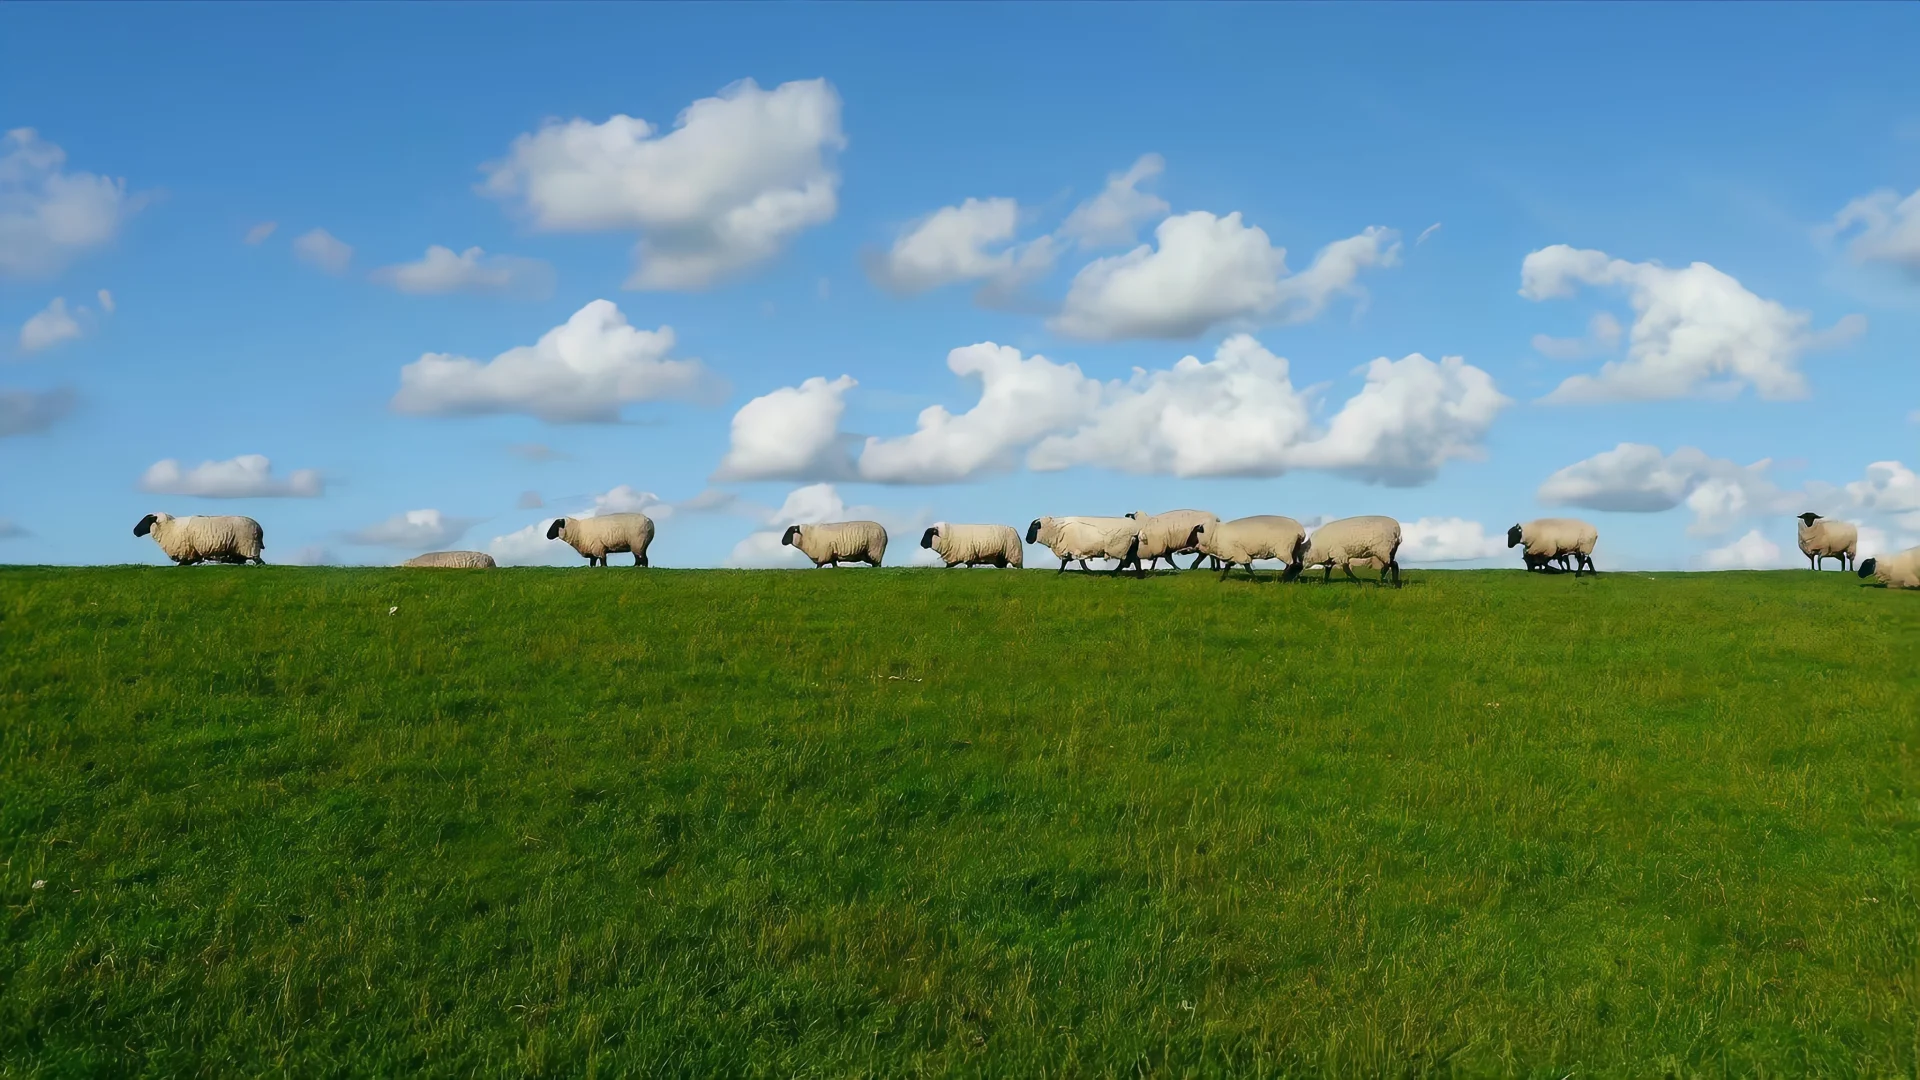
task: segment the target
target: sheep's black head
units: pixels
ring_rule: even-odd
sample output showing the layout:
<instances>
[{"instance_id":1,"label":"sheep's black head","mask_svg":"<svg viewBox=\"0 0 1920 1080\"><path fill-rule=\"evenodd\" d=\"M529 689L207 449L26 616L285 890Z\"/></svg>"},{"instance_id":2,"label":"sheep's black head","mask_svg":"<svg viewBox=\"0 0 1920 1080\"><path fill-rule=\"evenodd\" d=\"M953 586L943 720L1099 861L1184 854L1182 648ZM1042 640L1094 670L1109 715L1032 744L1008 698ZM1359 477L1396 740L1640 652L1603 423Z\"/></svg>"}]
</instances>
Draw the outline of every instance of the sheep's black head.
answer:
<instances>
[{"instance_id":1,"label":"sheep's black head","mask_svg":"<svg viewBox=\"0 0 1920 1080\"><path fill-rule=\"evenodd\" d=\"M1138 519L1140 512L1127 512L1124 516L1130 519Z\"/></svg>"},{"instance_id":2,"label":"sheep's black head","mask_svg":"<svg viewBox=\"0 0 1920 1080\"><path fill-rule=\"evenodd\" d=\"M938 531L938 526L927 528L924 532L919 546L924 549L931 549L933 545L934 539Z\"/></svg>"},{"instance_id":3,"label":"sheep's black head","mask_svg":"<svg viewBox=\"0 0 1920 1080\"><path fill-rule=\"evenodd\" d=\"M566 519L560 518L554 520L547 531L546 535L547 539L551 540L559 538Z\"/></svg>"},{"instance_id":4,"label":"sheep's black head","mask_svg":"<svg viewBox=\"0 0 1920 1080\"><path fill-rule=\"evenodd\" d=\"M1190 548L1195 547L1199 544L1206 529L1206 523L1201 523L1195 525L1186 539L1183 546Z\"/></svg>"},{"instance_id":5,"label":"sheep's black head","mask_svg":"<svg viewBox=\"0 0 1920 1080\"><path fill-rule=\"evenodd\" d=\"M801 530L800 525L791 525L785 532L782 537L781 544L784 546L792 546L795 540L798 536Z\"/></svg>"},{"instance_id":6,"label":"sheep's black head","mask_svg":"<svg viewBox=\"0 0 1920 1080\"><path fill-rule=\"evenodd\" d=\"M157 519L157 515L148 514L139 521L134 528L133 533L136 537L143 537L149 535L152 526Z\"/></svg>"},{"instance_id":7,"label":"sheep's black head","mask_svg":"<svg viewBox=\"0 0 1920 1080\"><path fill-rule=\"evenodd\" d=\"M1041 527L1041 520L1036 517L1030 524L1025 536L1025 542L1029 544L1033 544L1037 542L1037 538Z\"/></svg>"},{"instance_id":8,"label":"sheep's black head","mask_svg":"<svg viewBox=\"0 0 1920 1080\"><path fill-rule=\"evenodd\" d=\"M1519 524L1515 524L1508 530L1507 537L1507 545L1509 548L1517 546L1523 542L1522 529Z\"/></svg>"},{"instance_id":9,"label":"sheep's black head","mask_svg":"<svg viewBox=\"0 0 1920 1080\"><path fill-rule=\"evenodd\" d=\"M1862 578L1866 578L1874 574L1877 560L1870 557L1859 564L1857 571L1857 575Z\"/></svg>"},{"instance_id":10,"label":"sheep's black head","mask_svg":"<svg viewBox=\"0 0 1920 1080\"><path fill-rule=\"evenodd\" d=\"M1811 512L1807 512L1797 517L1805 526L1811 526L1815 521L1819 520L1820 515Z\"/></svg>"}]
</instances>

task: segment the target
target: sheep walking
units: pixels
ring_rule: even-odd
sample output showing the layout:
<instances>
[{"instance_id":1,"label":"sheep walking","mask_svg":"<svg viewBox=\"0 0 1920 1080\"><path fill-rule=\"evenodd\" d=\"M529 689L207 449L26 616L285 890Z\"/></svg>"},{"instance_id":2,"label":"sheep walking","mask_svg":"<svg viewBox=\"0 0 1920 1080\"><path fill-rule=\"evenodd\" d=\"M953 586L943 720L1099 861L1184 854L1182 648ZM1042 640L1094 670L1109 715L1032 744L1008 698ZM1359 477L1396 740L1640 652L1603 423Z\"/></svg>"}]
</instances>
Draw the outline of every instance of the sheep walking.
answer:
<instances>
[{"instance_id":1,"label":"sheep walking","mask_svg":"<svg viewBox=\"0 0 1920 1080\"><path fill-rule=\"evenodd\" d=\"M871 521L792 525L782 534L782 546L795 546L817 566L837 567L839 562L865 562L875 567L880 566L888 543L887 533L881 525Z\"/></svg>"},{"instance_id":2,"label":"sheep walking","mask_svg":"<svg viewBox=\"0 0 1920 1080\"><path fill-rule=\"evenodd\" d=\"M1597 573L1591 556L1597 541L1597 530L1591 524L1577 519L1559 518L1546 518L1512 526L1507 533L1507 547L1523 546L1523 559L1527 570L1544 569L1550 562L1558 562L1561 570L1567 570L1569 557L1575 561L1574 571L1576 578L1583 573Z\"/></svg>"},{"instance_id":3,"label":"sheep walking","mask_svg":"<svg viewBox=\"0 0 1920 1080\"><path fill-rule=\"evenodd\" d=\"M1381 516L1357 516L1327 523L1313 532L1299 567L1324 565L1327 571L1324 580L1330 581L1333 569L1338 566L1353 580L1359 581L1352 568L1356 564L1377 567L1381 572L1380 583L1384 584L1390 573L1394 587L1400 587L1397 551L1402 539L1401 526L1393 518ZM1290 580L1298 575L1300 569L1290 569L1285 579Z\"/></svg>"},{"instance_id":4,"label":"sheep walking","mask_svg":"<svg viewBox=\"0 0 1920 1080\"><path fill-rule=\"evenodd\" d=\"M1163 557L1173 569L1180 569L1174 559L1175 554L1197 553L1189 569L1196 568L1206 556L1191 544L1195 527L1204 524L1217 524L1220 519L1210 512L1191 510L1176 510L1154 515L1140 510L1126 515L1136 523L1141 541L1137 558L1145 561L1148 570Z\"/></svg>"},{"instance_id":5,"label":"sheep walking","mask_svg":"<svg viewBox=\"0 0 1920 1080\"><path fill-rule=\"evenodd\" d=\"M425 553L407 560L400 565L406 568L493 568L497 565L492 555L475 551L443 551Z\"/></svg>"},{"instance_id":6,"label":"sheep walking","mask_svg":"<svg viewBox=\"0 0 1920 1080\"><path fill-rule=\"evenodd\" d=\"M1005 568L1020 568L1023 564L1023 547L1018 533L1011 526L982 524L953 524L941 522L925 530L919 546L935 551L949 567L960 566L990 565Z\"/></svg>"},{"instance_id":7,"label":"sheep walking","mask_svg":"<svg viewBox=\"0 0 1920 1080\"><path fill-rule=\"evenodd\" d=\"M1250 577L1256 577L1252 563L1261 559L1276 559L1285 562L1284 578L1289 580L1299 574L1308 547L1306 530L1296 519L1275 515L1257 515L1224 522L1202 522L1194 526L1188 541L1189 545L1222 566L1220 575L1223 580L1235 565L1246 565Z\"/></svg>"},{"instance_id":8,"label":"sheep walking","mask_svg":"<svg viewBox=\"0 0 1920 1080\"><path fill-rule=\"evenodd\" d=\"M641 513L618 513L585 518L559 517L550 526L546 535L549 540L562 539L589 560L589 565L606 566L609 553L632 552L637 568L650 565L646 553L655 535L655 525L651 518Z\"/></svg>"},{"instance_id":9,"label":"sheep walking","mask_svg":"<svg viewBox=\"0 0 1920 1080\"><path fill-rule=\"evenodd\" d=\"M1825 558L1835 558L1841 562L1843 571L1854 567L1858 544L1858 530L1852 523L1822 517L1809 511L1798 516L1798 547L1809 559L1811 569L1820 570Z\"/></svg>"},{"instance_id":10,"label":"sheep walking","mask_svg":"<svg viewBox=\"0 0 1920 1080\"><path fill-rule=\"evenodd\" d=\"M1920 547L1914 547L1892 555L1870 557L1860 562L1856 574L1862 578L1874 577L1890 589L1920 589Z\"/></svg>"},{"instance_id":11,"label":"sheep walking","mask_svg":"<svg viewBox=\"0 0 1920 1080\"><path fill-rule=\"evenodd\" d=\"M1134 520L1124 517L1067 516L1035 518L1030 524L1024 540L1047 546L1060 561L1059 572L1065 572L1069 561L1077 561L1083 571L1089 570L1087 559L1104 558L1120 560L1113 572L1117 573L1135 559L1139 544L1138 529Z\"/></svg>"},{"instance_id":12,"label":"sheep walking","mask_svg":"<svg viewBox=\"0 0 1920 1080\"><path fill-rule=\"evenodd\" d=\"M164 553L178 565L191 565L206 561L241 564L248 562L265 565L261 553L264 547L263 530L256 520L242 516L193 516L178 518L163 513L147 514L136 525L132 533L137 537L151 535Z\"/></svg>"}]
</instances>

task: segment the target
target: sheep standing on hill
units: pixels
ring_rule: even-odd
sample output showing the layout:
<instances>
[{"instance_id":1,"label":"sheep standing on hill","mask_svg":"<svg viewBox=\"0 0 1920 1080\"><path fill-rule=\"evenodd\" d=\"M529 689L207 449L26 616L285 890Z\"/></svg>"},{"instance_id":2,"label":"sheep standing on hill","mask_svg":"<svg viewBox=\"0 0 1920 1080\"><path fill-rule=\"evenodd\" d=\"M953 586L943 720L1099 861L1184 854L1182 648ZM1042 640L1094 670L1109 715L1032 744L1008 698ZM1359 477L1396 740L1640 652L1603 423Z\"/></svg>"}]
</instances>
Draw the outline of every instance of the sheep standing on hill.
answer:
<instances>
[{"instance_id":1,"label":"sheep standing on hill","mask_svg":"<svg viewBox=\"0 0 1920 1080\"><path fill-rule=\"evenodd\" d=\"M1132 519L1124 517L1065 516L1036 518L1030 524L1025 537L1026 542L1046 545L1060 560L1059 572L1064 572L1069 561L1078 561L1082 570L1088 570L1087 559L1107 558L1120 560L1116 573L1134 559L1139 545L1137 525Z\"/></svg>"},{"instance_id":2,"label":"sheep standing on hill","mask_svg":"<svg viewBox=\"0 0 1920 1080\"><path fill-rule=\"evenodd\" d=\"M1126 515L1135 522L1141 541L1137 558L1146 562L1149 569L1164 557L1171 568L1179 569L1173 557L1177 554L1198 552L1191 543L1194 527L1203 524L1218 523L1220 519L1212 513L1194 510L1177 510L1154 515L1139 510ZM1196 568L1206 555L1198 553L1189 569Z\"/></svg>"},{"instance_id":3,"label":"sheep standing on hill","mask_svg":"<svg viewBox=\"0 0 1920 1080\"><path fill-rule=\"evenodd\" d=\"M1188 542L1196 550L1222 564L1221 577L1225 577L1234 565L1246 565L1250 577L1254 576L1253 562L1260 559L1277 559L1286 563L1284 577L1290 579L1299 573L1308 544L1306 530L1297 520L1285 516L1257 515L1228 521L1196 524Z\"/></svg>"},{"instance_id":4,"label":"sheep standing on hill","mask_svg":"<svg viewBox=\"0 0 1920 1080\"><path fill-rule=\"evenodd\" d=\"M1856 573L1860 578L1875 577L1890 589L1920 589L1920 547L1914 547L1892 555L1870 557L1861 562Z\"/></svg>"},{"instance_id":5,"label":"sheep standing on hill","mask_svg":"<svg viewBox=\"0 0 1920 1080\"><path fill-rule=\"evenodd\" d=\"M401 565L406 568L495 568L496 563L492 556L482 552L472 551L442 551L425 553L407 560Z\"/></svg>"},{"instance_id":6,"label":"sheep standing on hill","mask_svg":"<svg viewBox=\"0 0 1920 1080\"><path fill-rule=\"evenodd\" d=\"M1847 522L1822 518L1817 514L1809 512L1798 516L1798 547L1809 559L1811 569L1820 570L1825 558L1832 557L1841 561L1843 571L1853 567L1858 545L1858 532L1854 525Z\"/></svg>"},{"instance_id":7,"label":"sheep standing on hill","mask_svg":"<svg viewBox=\"0 0 1920 1080\"><path fill-rule=\"evenodd\" d=\"M1337 566L1345 571L1348 577L1358 581L1351 567L1356 564L1375 566L1381 571L1381 584L1391 575L1394 587L1400 587L1397 551L1402 539L1401 526L1393 518L1381 516L1359 516L1334 521L1321 526L1312 533L1306 552L1297 568L1290 569L1285 579L1292 580L1304 566L1325 565L1325 580L1330 581L1332 570Z\"/></svg>"},{"instance_id":8,"label":"sheep standing on hill","mask_svg":"<svg viewBox=\"0 0 1920 1080\"><path fill-rule=\"evenodd\" d=\"M232 563L253 562L264 565L261 553L264 547L263 530L256 520L242 516L191 516L180 519L161 513L144 516L133 529L135 537L151 535L166 555L179 565L190 565L205 561Z\"/></svg>"},{"instance_id":9,"label":"sheep standing on hill","mask_svg":"<svg viewBox=\"0 0 1920 1080\"><path fill-rule=\"evenodd\" d=\"M888 541L885 529L874 521L853 521L837 523L792 525L783 533L781 545L798 547L817 567L825 565L836 567L840 561L866 562L875 567L880 567Z\"/></svg>"},{"instance_id":10,"label":"sheep standing on hill","mask_svg":"<svg viewBox=\"0 0 1920 1080\"><path fill-rule=\"evenodd\" d=\"M641 513L618 513L585 518L564 517L556 519L545 534L549 540L562 539L589 560L589 565L606 566L609 553L632 552L636 567L645 567L649 565L646 553L655 535L655 525L651 518Z\"/></svg>"},{"instance_id":11,"label":"sheep standing on hill","mask_svg":"<svg viewBox=\"0 0 1920 1080\"><path fill-rule=\"evenodd\" d=\"M1574 570L1576 578L1583 572L1596 572L1591 556L1597 541L1597 530L1591 524L1577 519L1546 518L1512 526L1507 533L1507 547L1524 546L1523 559L1528 570L1542 568L1552 561L1558 561L1562 570L1566 570L1568 557L1577 560Z\"/></svg>"},{"instance_id":12,"label":"sheep standing on hill","mask_svg":"<svg viewBox=\"0 0 1920 1080\"><path fill-rule=\"evenodd\" d=\"M935 551L949 567L957 566L991 565L1003 568L1020 568L1023 564L1023 549L1019 534L1011 527L1003 525L973 524L953 524L941 522L925 530L919 546Z\"/></svg>"}]
</instances>

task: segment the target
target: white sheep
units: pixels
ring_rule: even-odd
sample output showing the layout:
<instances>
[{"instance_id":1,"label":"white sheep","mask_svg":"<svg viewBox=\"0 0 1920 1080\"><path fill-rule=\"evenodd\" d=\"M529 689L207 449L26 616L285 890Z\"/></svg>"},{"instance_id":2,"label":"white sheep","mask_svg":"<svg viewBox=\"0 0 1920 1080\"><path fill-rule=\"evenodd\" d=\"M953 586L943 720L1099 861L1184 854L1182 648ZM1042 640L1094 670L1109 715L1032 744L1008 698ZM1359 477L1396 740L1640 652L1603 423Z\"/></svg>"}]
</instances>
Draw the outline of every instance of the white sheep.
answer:
<instances>
[{"instance_id":1,"label":"white sheep","mask_svg":"<svg viewBox=\"0 0 1920 1080\"><path fill-rule=\"evenodd\" d=\"M493 568L497 565L492 555L475 551L442 551L425 553L407 560L401 566L409 568Z\"/></svg>"},{"instance_id":2,"label":"white sheep","mask_svg":"<svg viewBox=\"0 0 1920 1080\"><path fill-rule=\"evenodd\" d=\"M646 552L655 535L655 525L651 518L641 513L617 513L584 518L565 517L556 519L545 534L549 540L562 539L589 560L589 565L606 566L609 553L632 552L636 567L649 566Z\"/></svg>"},{"instance_id":3,"label":"white sheep","mask_svg":"<svg viewBox=\"0 0 1920 1080\"><path fill-rule=\"evenodd\" d=\"M1201 522L1194 526L1188 542L1191 547L1222 565L1221 578L1225 577L1234 565L1246 565L1250 577L1254 576L1253 562L1260 559L1277 559L1286 563L1284 576L1289 580L1299 574L1307 547L1307 532L1300 522L1289 517L1273 515L1257 515L1224 522Z\"/></svg>"},{"instance_id":4,"label":"white sheep","mask_svg":"<svg viewBox=\"0 0 1920 1080\"><path fill-rule=\"evenodd\" d=\"M1060 561L1059 571L1063 573L1070 561L1078 561L1082 570L1088 570L1087 559L1106 558L1121 560L1113 572L1118 573L1134 558L1139 546L1137 524L1128 517L1064 516L1035 518L1030 524L1024 540L1028 543L1038 543L1048 547Z\"/></svg>"},{"instance_id":5,"label":"white sheep","mask_svg":"<svg viewBox=\"0 0 1920 1080\"><path fill-rule=\"evenodd\" d=\"M166 555L179 565L190 565L205 561L243 564L249 561L264 565L261 553L264 547L263 530L256 520L242 516L192 516L177 519L168 513L146 514L132 530L136 537L151 535Z\"/></svg>"},{"instance_id":6,"label":"white sheep","mask_svg":"<svg viewBox=\"0 0 1920 1080\"><path fill-rule=\"evenodd\" d=\"M1853 568L1858 546L1858 530L1852 523L1822 518L1817 514L1809 512L1798 516L1798 548L1810 559L1810 568L1817 570L1821 568L1825 558L1832 557L1842 562L1842 571Z\"/></svg>"},{"instance_id":7,"label":"white sheep","mask_svg":"<svg viewBox=\"0 0 1920 1080\"><path fill-rule=\"evenodd\" d=\"M782 534L782 546L796 546L817 566L837 566L840 561L866 562L875 567L880 566L888 543L887 533L881 525L871 521L792 525Z\"/></svg>"},{"instance_id":8,"label":"white sheep","mask_svg":"<svg viewBox=\"0 0 1920 1080\"><path fill-rule=\"evenodd\" d=\"M1914 547L1892 555L1869 557L1861 562L1856 572L1860 578L1874 577L1891 589L1920 589L1920 547Z\"/></svg>"},{"instance_id":9,"label":"white sheep","mask_svg":"<svg viewBox=\"0 0 1920 1080\"><path fill-rule=\"evenodd\" d=\"M1005 568L1020 568L1023 564L1023 550L1019 534L1010 526L983 524L955 524L940 522L926 529L919 546L935 551L949 567L960 565L972 566L985 564Z\"/></svg>"},{"instance_id":10,"label":"white sheep","mask_svg":"<svg viewBox=\"0 0 1920 1080\"><path fill-rule=\"evenodd\" d=\"M1559 518L1544 518L1510 527L1507 536L1507 547L1524 546L1523 559L1528 570L1543 568L1551 561L1557 561L1563 571L1567 569L1569 556L1577 561L1574 570L1576 578L1583 572L1596 572L1591 556L1597 541L1597 530L1591 524L1577 519Z\"/></svg>"},{"instance_id":11,"label":"white sheep","mask_svg":"<svg viewBox=\"0 0 1920 1080\"><path fill-rule=\"evenodd\" d=\"M1170 511L1155 515L1142 511L1136 511L1126 515L1136 523L1141 539L1138 557L1150 567L1164 557L1172 568L1179 569L1173 555L1198 552L1191 542L1194 528L1204 523L1218 523L1220 519L1213 513L1189 509ZM1189 569L1196 568L1206 555L1197 554Z\"/></svg>"},{"instance_id":12,"label":"white sheep","mask_svg":"<svg viewBox=\"0 0 1920 1080\"><path fill-rule=\"evenodd\" d=\"M1325 565L1325 580L1330 580L1333 567L1342 568L1350 579L1359 580L1352 570L1354 563L1380 568L1382 584L1391 575L1395 588L1400 586L1397 552L1402 536L1400 524L1392 518L1383 516L1359 516L1329 522L1313 532L1300 566ZM1288 574L1288 580L1297 575L1297 570Z\"/></svg>"}]
</instances>

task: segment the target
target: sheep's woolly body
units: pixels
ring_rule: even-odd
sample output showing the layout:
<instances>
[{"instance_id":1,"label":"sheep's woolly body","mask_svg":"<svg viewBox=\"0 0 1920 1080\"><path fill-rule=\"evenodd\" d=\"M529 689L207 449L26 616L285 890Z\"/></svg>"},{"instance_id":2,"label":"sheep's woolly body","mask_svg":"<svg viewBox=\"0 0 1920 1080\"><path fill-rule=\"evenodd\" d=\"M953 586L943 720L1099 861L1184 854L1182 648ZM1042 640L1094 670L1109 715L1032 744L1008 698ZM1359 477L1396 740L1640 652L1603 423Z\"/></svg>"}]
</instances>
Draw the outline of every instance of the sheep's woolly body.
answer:
<instances>
[{"instance_id":1,"label":"sheep's woolly body","mask_svg":"<svg viewBox=\"0 0 1920 1080\"><path fill-rule=\"evenodd\" d=\"M263 530L256 520L242 516L191 516L179 519L166 514L153 514L135 528L139 536L143 525L165 554L177 564L189 565L204 561L239 563L250 561L264 563L261 553L264 548Z\"/></svg>"},{"instance_id":2,"label":"sheep's woolly body","mask_svg":"<svg viewBox=\"0 0 1920 1080\"><path fill-rule=\"evenodd\" d=\"M585 518L558 518L549 529L548 537L565 541L592 564L606 565L609 553L632 552L636 566L648 566L646 553L655 535L655 525L651 518L641 513L618 513Z\"/></svg>"},{"instance_id":3,"label":"sheep's woolly body","mask_svg":"<svg viewBox=\"0 0 1920 1080\"><path fill-rule=\"evenodd\" d=\"M1306 549L1306 529L1296 520L1285 516L1260 515L1202 525L1195 546L1199 552L1219 560L1227 566L1246 565L1251 573L1253 562L1260 559L1276 559L1287 563L1290 569L1300 565Z\"/></svg>"},{"instance_id":4,"label":"sheep's woolly body","mask_svg":"<svg viewBox=\"0 0 1920 1080\"><path fill-rule=\"evenodd\" d=\"M1920 589L1920 546L1890 555L1873 557L1862 562L1856 573L1861 577L1873 576L1891 589Z\"/></svg>"},{"instance_id":5,"label":"sheep's woolly body","mask_svg":"<svg viewBox=\"0 0 1920 1080\"><path fill-rule=\"evenodd\" d=\"M1592 554L1597 543L1597 529L1589 523L1578 519L1560 518L1542 518L1519 525L1509 532L1509 546L1523 546L1523 557L1529 569L1552 560L1560 560L1563 566L1568 556L1578 559L1576 573L1593 570Z\"/></svg>"},{"instance_id":6,"label":"sheep's woolly body","mask_svg":"<svg viewBox=\"0 0 1920 1080\"><path fill-rule=\"evenodd\" d=\"M1803 520L1798 522L1798 549L1808 557L1816 570L1825 558L1835 558L1840 560L1845 570L1857 556L1858 530L1853 524L1843 521L1821 518L1809 524Z\"/></svg>"},{"instance_id":7,"label":"sheep's woolly body","mask_svg":"<svg viewBox=\"0 0 1920 1080\"><path fill-rule=\"evenodd\" d=\"M1137 557L1144 563L1150 563L1159 558L1165 558L1172 564L1172 555L1194 552L1198 549L1189 542L1196 527L1205 524L1217 524L1221 519L1209 512L1188 509L1171 511L1151 516L1143 511L1135 513L1132 517L1140 537L1140 545Z\"/></svg>"},{"instance_id":8,"label":"sheep's woolly body","mask_svg":"<svg viewBox=\"0 0 1920 1080\"><path fill-rule=\"evenodd\" d=\"M1329 522L1312 532L1302 566L1325 566L1329 578L1333 569L1340 568L1353 578L1352 567L1357 564L1377 567L1384 577L1391 571L1397 584L1398 578L1397 552L1402 536L1400 524L1388 516L1359 516Z\"/></svg>"},{"instance_id":9,"label":"sheep's woolly body","mask_svg":"<svg viewBox=\"0 0 1920 1080\"><path fill-rule=\"evenodd\" d=\"M887 532L880 524L871 520L791 526L782 543L790 542L818 566L848 562L865 562L877 567L881 564L888 542Z\"/></svg>"},{"instance_id":10,"label":"sheep's woolly body","mask_svg":"<svg viewBox=\"0 0 1920 1080\"><path fill-rule=\"evenodd\" d=\"M472 551L443 551L426 553L405 561L401 566L412 568L494 568L496 563L492 556L482 552Z\"/></svg>"},{"instance_id":11,"label":"sheep's woolly body","mask_svg":"<svg viewBox=\"0 0 1920 1080\"><path fill-rule=\"evenodd\" d=\"M988 564L996 566L1018 568L1023 565L1023 546L1016 530L1009 526L985 524L954 524L941 522L929 529L923 544L941 556L947 566Z\"/></svg>"},{"instance_id":12,"label":"sheep's woolly body","mask_svg":"<svg viewBox=\"0 0 1920 1080\"><path fill-rule=\"evenodd\" d=\"M1038 518L1030 526L1029 541L1046 545L1061 561L1062 569L1069 561L1103 558L1123 560L1133 551L1138 535L1138 524L1132 519L1123 517L1068 516Z\"/></svg>"}]
</instances>

